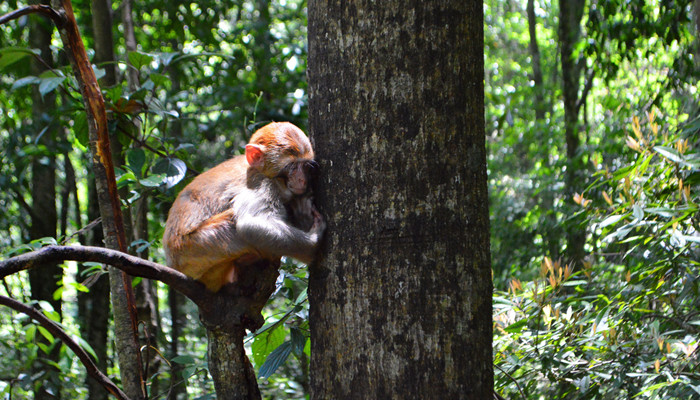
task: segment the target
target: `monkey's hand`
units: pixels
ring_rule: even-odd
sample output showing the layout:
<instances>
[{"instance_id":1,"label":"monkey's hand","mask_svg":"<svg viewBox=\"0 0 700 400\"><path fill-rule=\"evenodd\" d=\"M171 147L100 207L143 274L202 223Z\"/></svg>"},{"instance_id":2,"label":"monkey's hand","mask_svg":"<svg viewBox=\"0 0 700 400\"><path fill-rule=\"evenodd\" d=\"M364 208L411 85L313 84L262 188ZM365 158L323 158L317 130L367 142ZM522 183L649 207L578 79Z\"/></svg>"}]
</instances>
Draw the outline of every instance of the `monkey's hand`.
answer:
<instances>
[{"instance_id":1,"label":"monkey's hand","mask_svg":"<svg viewBox=\"0 0 700 400\"><path fill-rule=\"evenodd\" d=\"M309 232L316 234L319 241L322 236L326 228L326 224L322 216L315 207L311 201L311 211L313 218L313 224Z\"/></svg>"},{"instance_id":2,"label":"monkey's hand","mask_svg":"<svg viewBox=\"0 0 700 400\"><path fill-rule=\"evenodd\" d=\"M313 202L313 198L309 195L304 195L302 196L296 196L289 202L288 207L291 212L291 216L290 220L292 225L304 231L309 232L315 221L314 213L315 209Z\"/></svg>"}]
</instances>

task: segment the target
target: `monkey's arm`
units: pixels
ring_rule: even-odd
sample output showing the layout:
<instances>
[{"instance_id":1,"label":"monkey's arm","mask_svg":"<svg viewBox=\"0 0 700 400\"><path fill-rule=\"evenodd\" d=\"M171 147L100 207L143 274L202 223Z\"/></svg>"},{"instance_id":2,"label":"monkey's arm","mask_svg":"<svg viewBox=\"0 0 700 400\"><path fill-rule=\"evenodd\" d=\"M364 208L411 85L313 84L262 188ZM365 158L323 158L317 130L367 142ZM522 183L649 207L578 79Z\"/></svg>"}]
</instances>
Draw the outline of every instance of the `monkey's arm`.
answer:
<instances>
[{"instance_id":1,"label":"monkey's arm","mask_svg":"<svg viewBox=\"0 0 700 400\"><path fill-rule=\"evenodd\" d=\"M268 254L278 256L289 256L309 264L313 260L317 245L325 228L325 224L319 213L314 211L314 223L309 232L305 232L293 226L278 216L267 214L260 214L253 216L246 216L239 219L236 224L236 231L241 239L263 254Z\"/></svg>"}]
</instances>

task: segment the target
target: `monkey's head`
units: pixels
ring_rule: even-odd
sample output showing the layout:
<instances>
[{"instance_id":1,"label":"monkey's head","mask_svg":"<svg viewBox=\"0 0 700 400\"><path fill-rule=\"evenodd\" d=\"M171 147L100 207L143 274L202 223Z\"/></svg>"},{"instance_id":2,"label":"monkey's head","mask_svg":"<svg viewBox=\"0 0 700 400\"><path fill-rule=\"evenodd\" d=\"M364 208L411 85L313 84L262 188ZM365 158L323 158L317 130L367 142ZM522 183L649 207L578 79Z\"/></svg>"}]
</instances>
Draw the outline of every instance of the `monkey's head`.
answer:
<instances>
[{"instance_id":1,"label":"monkey's head","mask_svg":"<svg viewBox=\"0 0 700 400\"><path fill-rule=\"evenodd\" d=\"M286 122L268 124L254 133L245 149L246 159L250 167L275 182L281 193L284 201L288 201L295 195L300 195L306 193L311 174L317 165L314 159L314 153L310 142L306 135L296 125Z\"/></svg>"}]
</instances>

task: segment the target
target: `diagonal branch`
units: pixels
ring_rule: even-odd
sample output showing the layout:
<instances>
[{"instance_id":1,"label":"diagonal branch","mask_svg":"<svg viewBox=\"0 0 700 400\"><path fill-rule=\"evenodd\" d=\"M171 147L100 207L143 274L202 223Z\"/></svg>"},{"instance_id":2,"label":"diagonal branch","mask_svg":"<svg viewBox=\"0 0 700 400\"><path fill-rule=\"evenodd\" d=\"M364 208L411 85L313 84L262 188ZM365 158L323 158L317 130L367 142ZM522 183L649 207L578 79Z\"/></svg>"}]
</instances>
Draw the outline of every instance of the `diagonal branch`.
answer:
<instances>
[{"instance_id":1,"label":"diagonal branch","mask_svg":"<svg viewBox=\"0 0 700 400\"><path fill-rule=\"evenodd\" d=\"M64 25L65 21L64 17L51 7L47 5L31 5L21 9L10 12L4 15L0 16L0 25L28 14L36 13L40 14L49 18L54 22L56 26L60 28Z\"/></svg>"},{"instance_id":2,"label":"diagonal branch","mask_svg":"<svg viewBox=\"0 0 700 400\"><path fill-rule=\"evenodd\" d=\"M113 266L131 275L158 280L169 285L183 294L199 305L206 303L211 298L212 293L207 291L202 284L173 269L166 266L118 251L100 247L86 246L59 246L54 245L44 247L38 250L0 261L0 279L14 273L43 265L49 263L56 263L64 261L73 261L84 262L88 261L97 262Z\"/></svg>"},{"instance_id":3,"label":"diagonal branch","mask_svg":"<svg viewBox=\"0 0 700 400\"><path fill-rule=\"evenodd\" d=\"M75 342L61 327L51 320L38 310L6 296L0 296L0 304L4 305L29 316L38 322L43 327L53 335L58 338L69 348L74 352L86 368L88 374L102 385L107 391L118 399L123 400L129 400L129 398L106 376L99 370L86 351Z\"/></svg>"}]
</instances>

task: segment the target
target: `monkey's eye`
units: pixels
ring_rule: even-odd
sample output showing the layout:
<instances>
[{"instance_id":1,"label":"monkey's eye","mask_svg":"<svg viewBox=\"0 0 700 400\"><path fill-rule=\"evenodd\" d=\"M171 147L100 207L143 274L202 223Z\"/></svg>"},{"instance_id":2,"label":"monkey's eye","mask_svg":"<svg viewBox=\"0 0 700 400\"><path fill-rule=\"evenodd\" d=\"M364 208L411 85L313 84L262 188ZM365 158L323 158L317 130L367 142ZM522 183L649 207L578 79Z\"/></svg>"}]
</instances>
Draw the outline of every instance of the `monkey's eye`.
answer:
<instances>
[{"instance_id":1,"label":"monkey's eye","mask_svg":"<svg viewBox=\"0 0 700 400\"><path fill-rule=\"evenodd\" d=\"M314 171L318 169L319 168L319 164L314 160L310 160L305 162L305 167L310 171Z\"/></svg>"},{"instance_id":2,"label":"monkey's eye","mask_svg":"<svg viewBox=\"0 0 700 400\"><path fill-rule=\"evenodd\" d=\"M319 170L319 165L315 160L311 160L306 162L305 163L304 168L306 172L307 173L312 176L318 175L317 174Z\"/></svg>"}]
</instances>

